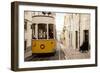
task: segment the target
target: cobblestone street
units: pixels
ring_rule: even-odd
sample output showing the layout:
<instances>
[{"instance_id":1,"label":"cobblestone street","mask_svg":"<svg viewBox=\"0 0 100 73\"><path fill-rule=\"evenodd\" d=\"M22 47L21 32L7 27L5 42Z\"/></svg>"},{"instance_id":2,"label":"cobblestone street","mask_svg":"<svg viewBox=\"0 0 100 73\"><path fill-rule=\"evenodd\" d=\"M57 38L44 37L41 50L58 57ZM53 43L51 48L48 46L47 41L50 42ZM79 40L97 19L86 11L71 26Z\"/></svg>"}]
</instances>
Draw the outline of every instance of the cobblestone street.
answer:
<instances>
[{"instance_id":1,"label":"cobblestone street","mask_svg":"<svg viewBox=\"0 0 100 73\"><path fill-rule=\"evenodd\" d=\"M90 58L90 51L85 52L83 53L78 51L80 50L77 49L66 49L64 50L65 56L65 58L68 59L85 59Z\"/></svg>"},{"instance_id":2,"label":"cobblestone street","mask_svg":"<svg viewBox=\"0 0 100 73\"><path fill-rule=\"evenodd\" d=\"M64 45L58 42L58 48L62 50L64 52L64 56L66 60L71 59L85 59L90 58L90 51L82 52L79 51L79 49L68 48L68 50L65 46L67 45Z\"/></svg>"}]
</instances>

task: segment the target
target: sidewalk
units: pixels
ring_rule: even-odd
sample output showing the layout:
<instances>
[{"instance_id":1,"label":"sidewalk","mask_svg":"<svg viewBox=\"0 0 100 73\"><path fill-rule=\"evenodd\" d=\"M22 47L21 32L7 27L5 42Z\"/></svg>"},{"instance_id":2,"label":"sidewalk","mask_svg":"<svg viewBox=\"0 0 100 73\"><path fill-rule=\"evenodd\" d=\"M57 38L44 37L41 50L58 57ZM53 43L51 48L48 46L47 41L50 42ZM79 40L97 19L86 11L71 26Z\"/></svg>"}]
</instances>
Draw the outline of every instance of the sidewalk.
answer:
<instances>
[{"instance_id":1,"label":"sidewalk","mask_svg":"<svg viewBox=\"0 0 100 73\"><path fill-rule=\"evenodd\" d=\"M70 59L86 59L90 58L90 51L84 52L86 53L82 53L77 49L70 49L72 48L67 49L64 45L61 44L60 48L61 47L60 49L64 52L65 56L65 57L67 60Z\"/></svg>"}]
</instances>

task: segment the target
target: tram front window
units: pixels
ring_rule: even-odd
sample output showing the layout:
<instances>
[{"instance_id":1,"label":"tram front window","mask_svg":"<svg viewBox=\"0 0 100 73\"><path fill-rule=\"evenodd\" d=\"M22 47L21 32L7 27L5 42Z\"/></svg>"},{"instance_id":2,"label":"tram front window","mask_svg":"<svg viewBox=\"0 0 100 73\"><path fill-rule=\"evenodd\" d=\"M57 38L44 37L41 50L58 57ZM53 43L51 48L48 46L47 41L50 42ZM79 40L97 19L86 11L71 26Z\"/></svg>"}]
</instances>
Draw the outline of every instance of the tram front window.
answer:
<instances>
[{"instance_id":1,"label":"tram front window","mask_svg":"<svg viewBox=\"0 0 100 73\"><path fill-rule=\"evenodd\" d=\"M54 37L53 28L53 24L49 24L49 39L53 39Z\"/></svg>"},{"instance_id":2,"label":"tram front window","mask_svg":"<svg viewBox=\"0 0 100 73\"><path fill-rule=\"evenodd\" d=\"M47 25L45 24L38 24L38 39L47 39Z\"/></svg>"}]
</instances>

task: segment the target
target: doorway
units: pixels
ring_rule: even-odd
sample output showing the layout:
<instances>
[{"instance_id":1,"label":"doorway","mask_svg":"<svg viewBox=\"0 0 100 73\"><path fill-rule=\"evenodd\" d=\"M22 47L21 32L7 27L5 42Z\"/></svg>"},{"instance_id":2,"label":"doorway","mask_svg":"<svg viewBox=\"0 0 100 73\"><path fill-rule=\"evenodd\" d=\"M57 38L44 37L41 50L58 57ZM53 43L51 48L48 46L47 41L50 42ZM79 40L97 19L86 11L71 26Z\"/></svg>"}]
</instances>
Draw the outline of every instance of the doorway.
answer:
<instances>
[{"instance_id":1,"label":"doorway","mask_svg":"<svg viewBox=\"0 0 100 73\"><path fill-rule=\"evenodd\" d=\"M78 31L75 31L76 37L76 42L75 40L76 48L78 48Z\"/></svg>"},{"instance_id":2,"label":"doorway","mask_svg":"<svg viewBox=\"0 0 100 73\"><path fill-rule=\"evenodd\" d=\"M83 39L85 40L82 41L86 41L89 42L89 30L84 30L83 37L84 35Z\"/></svg>"}]
</instances>

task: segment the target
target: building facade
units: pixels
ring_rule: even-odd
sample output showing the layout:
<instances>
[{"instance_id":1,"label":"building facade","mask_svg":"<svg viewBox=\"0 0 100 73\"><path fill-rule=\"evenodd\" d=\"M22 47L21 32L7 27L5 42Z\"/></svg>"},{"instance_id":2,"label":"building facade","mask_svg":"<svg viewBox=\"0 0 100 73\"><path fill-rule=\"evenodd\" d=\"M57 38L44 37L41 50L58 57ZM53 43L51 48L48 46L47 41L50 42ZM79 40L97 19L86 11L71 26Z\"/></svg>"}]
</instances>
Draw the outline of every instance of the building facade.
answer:
<instances>
[{"instance_id":1,"label":"building facade","mask_svg":"<svg viewBox=\"0 0 100 73\"><path fill-rule=\"evenodd\" d=\"M83 43L83 42L87 40L88 41L90 42L90 36L89 38L90 34L90 15L89 14L85 14L73 13L70 13L66 14L64 18L64 22L63 33L62 32L63 36L64 41L63 39L66 48L69 49L79 49L79 48Z\"/></svg>"},{"instance_id":2,"label":"building facade","mask_svg":"<svg viewBox=\"0 0 100 73\"><path fill-rule=\"evenodd\" d=\"M26 49L31 47L31 41L32 35L31 37L32 33L31 27L32 23L32 12L25 11L24 16L24 48L27 52L28 49Z\"/></svg>"}]
</instances>

